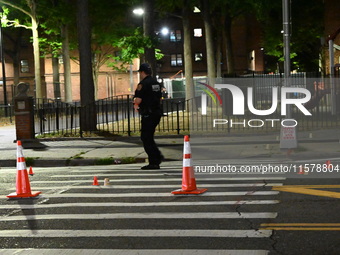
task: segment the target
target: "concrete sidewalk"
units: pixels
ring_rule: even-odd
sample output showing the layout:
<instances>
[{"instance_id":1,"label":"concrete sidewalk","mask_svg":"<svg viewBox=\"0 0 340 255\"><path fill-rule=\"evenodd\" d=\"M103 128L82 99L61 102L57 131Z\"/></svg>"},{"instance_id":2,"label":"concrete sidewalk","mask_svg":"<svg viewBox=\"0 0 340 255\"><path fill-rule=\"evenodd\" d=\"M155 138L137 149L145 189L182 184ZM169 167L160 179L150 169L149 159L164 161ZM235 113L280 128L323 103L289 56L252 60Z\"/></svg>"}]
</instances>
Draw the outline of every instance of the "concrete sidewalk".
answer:
<instances>
[{"instance_id":1,"label":"concrete sidewalk","mask_svg":"<svg viewBox=\"0 0 340 255\"><path fill-rule=\"evenodd\" d=\"M340 131L336 129L330 129L328 130L318 130L298 133L298 139L299 147L294 151L288 154L286 150L280 150L279 145L279 134L259 135L240 134L236 135L229 135L222 138L213 138L209 139L209 143L201 142L193 136L191 145L194 159L211 159L211 156L221 159L262 159L283 160L287 159L300 160L320 158L340 158ZM45 166L43 167L106 164L110 163L114 164L138 162L145 162L146 156L139 137L123 137L115 140L103 138L74 138L52 139L37 139L34 141L23 142L25 160L34 166ZM0 167L15 167L16 163L16 141L15 126L0 127ZM166 160L182 160L183 142L183 136L170 136L168 137L156 137L156 141Z\"/></svg>"}]
</instances>

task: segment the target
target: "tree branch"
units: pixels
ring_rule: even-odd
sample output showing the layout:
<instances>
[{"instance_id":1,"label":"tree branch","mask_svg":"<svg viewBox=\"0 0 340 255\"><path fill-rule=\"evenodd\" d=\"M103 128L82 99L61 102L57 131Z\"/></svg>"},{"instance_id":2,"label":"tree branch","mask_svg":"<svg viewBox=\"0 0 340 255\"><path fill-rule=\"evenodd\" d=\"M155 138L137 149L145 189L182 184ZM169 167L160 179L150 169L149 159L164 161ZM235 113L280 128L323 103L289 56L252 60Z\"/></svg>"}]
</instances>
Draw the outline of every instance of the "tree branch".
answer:
<instances>
[{"instance_id":1,"label":"tree branch","mask_svg":"<svg viewBox=\"0 0 340 255\"><path fill-rule=\"evenodd\" d=\"M15 5L7 1L0 0L0 3L2 3L18 10L29 16L29 17L33 19L34 17L33 18L32 14L18 6Z\"/></svg>"}]
</instances>

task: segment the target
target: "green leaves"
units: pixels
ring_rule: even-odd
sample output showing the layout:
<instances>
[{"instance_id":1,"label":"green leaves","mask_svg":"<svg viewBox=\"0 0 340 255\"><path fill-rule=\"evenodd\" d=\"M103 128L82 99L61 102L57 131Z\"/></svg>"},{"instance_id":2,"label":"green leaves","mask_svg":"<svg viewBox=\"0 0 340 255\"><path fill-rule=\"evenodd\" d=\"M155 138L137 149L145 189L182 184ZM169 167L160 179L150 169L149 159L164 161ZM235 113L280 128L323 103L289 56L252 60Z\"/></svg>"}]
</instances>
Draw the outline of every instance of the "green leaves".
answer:
<instances>
[{"instance_id":1,"label":"green leaves","mask_svg":"<svg viewBox=\"0 0 340 255\"><path fill-rule=\"evenodd\" d=\"M120 49L120 54L117 56L112 56L114 62L109 63L109 66L119 70L126 70L126 64L132 63L133 59L137 58L144 54L144 48L151 48L155 46L156 42L150 38L143 35L141 29L142 28L137 28L134 32L134 34L130 36L125 36L123 37L112 46L114 46ZM161 50L157 49L155 51L156 58L157 60L161 59L164 55L159 51Z\"/></svg>"}]
</instances>

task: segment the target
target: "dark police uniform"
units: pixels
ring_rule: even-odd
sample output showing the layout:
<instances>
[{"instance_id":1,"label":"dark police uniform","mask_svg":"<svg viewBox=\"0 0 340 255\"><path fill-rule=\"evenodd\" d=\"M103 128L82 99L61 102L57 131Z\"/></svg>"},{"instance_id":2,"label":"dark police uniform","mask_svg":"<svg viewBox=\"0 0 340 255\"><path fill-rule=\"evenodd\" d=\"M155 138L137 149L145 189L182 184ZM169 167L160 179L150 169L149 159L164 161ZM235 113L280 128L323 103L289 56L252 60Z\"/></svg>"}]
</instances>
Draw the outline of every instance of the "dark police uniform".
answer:
<instances>
[{"instance_id":1,"label":"dark police uniform","mask_svg":"<svg viewBox=\"0 0 340 255\"><path fill-rule=\"evenodd\" d=\"M134 96L142 99L142 101L139 105L139 112L141 116L141 139L143 143L144 149L148 156L149 160L149 165L159 166L161 162L163 157L154 140L154 135L156 127L159 123L162 115L161 104L160 102L162 94L161 91L161 86L155 79L148 75L139 83L135 92Z\"/></svg>"}]
</instances>

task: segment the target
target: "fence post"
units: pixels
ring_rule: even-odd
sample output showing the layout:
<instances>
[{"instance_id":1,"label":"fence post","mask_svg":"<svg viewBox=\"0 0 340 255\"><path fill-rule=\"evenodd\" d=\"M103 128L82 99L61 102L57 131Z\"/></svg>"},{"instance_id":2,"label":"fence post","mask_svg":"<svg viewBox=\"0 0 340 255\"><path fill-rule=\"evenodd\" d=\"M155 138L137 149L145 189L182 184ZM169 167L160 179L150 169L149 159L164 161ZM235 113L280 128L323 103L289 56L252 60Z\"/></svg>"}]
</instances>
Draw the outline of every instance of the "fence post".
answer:
<instances>
[{"instance_id":1,"label":"fence post","mask_svg":"<svg viewBox=\"0 0 340 255\"><path fill-rule=\"evenodd\" d=\"M176 105L177 119L177 134L180 134L180 125L179 110L179 103L181 102L177 102Z\"/></svg>"},{"instance_id":2,"label":"fence post","mask_svg":"<svg viewBox=\"0 0 340 255\"><path fill-rule=\"evenodd\" d=\"M130 121L130 95L127 95L127 112L128 128L128 136L131 136L131 132Z\"/></svg>"},{"instance_id":3,"label":"fence post","mask_svg":"<svg viewBox=\"0 0 340 255\"><path fill-rule=\"evenodd\" d=\"M82 125L80 124L82 120L83 117L82 112L83 109L82 106L80 106L78 107L79 111L79 127L80 137L83 138L83 134Z\"/></svg>"}]
</instances>

